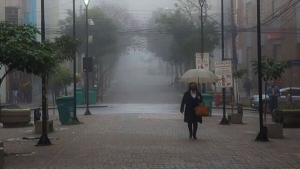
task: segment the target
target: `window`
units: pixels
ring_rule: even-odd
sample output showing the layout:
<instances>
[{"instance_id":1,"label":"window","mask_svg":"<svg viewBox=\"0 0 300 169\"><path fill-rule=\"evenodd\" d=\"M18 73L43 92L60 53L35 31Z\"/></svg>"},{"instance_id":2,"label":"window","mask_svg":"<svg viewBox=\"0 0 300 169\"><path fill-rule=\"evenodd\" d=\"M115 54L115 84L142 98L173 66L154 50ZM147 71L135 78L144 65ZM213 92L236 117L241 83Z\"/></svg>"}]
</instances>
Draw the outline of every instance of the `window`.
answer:
<instances>
[{"instance_id":1,"label":"window","mask_svg":"<svg viewBox=\"0 0 300 169\"><path fill-rule=\"evenodd\" d=\"M247 25L251 24L251 2L248 2L246 5L246 23Z\"/></svg>"},{"instance_id":2,"label":"window","mask_svg":"<svg viewBox=\"0 0 300 169\"><path fill-rule=\"evenodd\" d=\"M281 50L281 45L280 44L276 44L274 45L273 46L273 57L278 60L280 60L282 55Z\"/></svg>"}]
</instances>

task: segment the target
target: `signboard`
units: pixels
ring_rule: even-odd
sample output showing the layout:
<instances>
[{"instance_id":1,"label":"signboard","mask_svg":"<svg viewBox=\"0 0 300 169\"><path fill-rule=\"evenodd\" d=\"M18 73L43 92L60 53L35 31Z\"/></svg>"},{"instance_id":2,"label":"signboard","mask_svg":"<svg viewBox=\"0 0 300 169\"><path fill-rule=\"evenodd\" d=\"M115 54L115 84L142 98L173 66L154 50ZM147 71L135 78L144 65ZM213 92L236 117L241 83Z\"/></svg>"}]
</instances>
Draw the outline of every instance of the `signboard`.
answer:
<instances>
[{"instance_id":1,"label":"signboard","mask_svg":"<svg viewBox=\"0 0 300 169\"><path fill-rule=\"evenodd\" d=\"M216 83L216 87L224 88L225 87L233 87L232 69L232 65L231 61L218 61L220 62L215 62L215 73L219 79L220 80Z\"/></svg>"},{"instance_id":2,"label":"signboard","mask_svg":"<svg viewBox=\"0 0 300 169\"><path fill-rule=\"evenodd\" d=\"M198 69L202 69L209 70L209 53L204 53L203 58L202 60L201 53L196 53L196 68Z\"/></svg>"}]
</instances>

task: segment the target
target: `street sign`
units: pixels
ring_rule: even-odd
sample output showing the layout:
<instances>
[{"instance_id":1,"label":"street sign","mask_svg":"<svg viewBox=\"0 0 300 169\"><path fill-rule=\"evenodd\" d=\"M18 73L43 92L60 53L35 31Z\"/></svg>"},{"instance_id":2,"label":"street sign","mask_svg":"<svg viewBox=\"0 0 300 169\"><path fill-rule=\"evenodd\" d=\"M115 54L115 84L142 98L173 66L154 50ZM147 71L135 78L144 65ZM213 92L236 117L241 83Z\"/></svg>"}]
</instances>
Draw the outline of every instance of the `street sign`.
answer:
<instances>
[{"instance_id":1,"label":"street sign","mask_svg":"<svg viewBox=\"0 0 300 169\"><path fill-rule=\"evenodd\" d=\"M216 83L216 87L222 88L227 87L233 87L232 69L232 62L230 61L218 61L220 62L215 62L215 73L219 79L220 80Z\"/></svg>"},{"instance_id":2,"label":"street sign","mask_svg":"<svg viewBox=\"0 0 300 169\"><path fill-rule=\"evenodd\" d=\"M201 53L196 53L196 68L198 69L202 69L209 70L209 53L204 53L203 58L201 57Z\"/></svg>"}]
</instances>

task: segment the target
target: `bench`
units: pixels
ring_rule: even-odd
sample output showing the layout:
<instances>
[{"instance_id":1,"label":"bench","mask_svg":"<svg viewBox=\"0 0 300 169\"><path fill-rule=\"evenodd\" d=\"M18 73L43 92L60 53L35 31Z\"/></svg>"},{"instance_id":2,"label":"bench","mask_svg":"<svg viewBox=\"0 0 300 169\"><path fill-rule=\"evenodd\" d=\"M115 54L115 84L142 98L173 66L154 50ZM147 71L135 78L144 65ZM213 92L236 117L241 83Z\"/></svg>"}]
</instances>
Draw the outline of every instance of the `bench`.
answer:
<instances>
[{"instance_id":1,"label":"bench","mask_svg":"<svg viewBox=\"0 0 300 169\"><path fill-rule=\"evenodd\" d=\"M35 121L35 134L42 134L42 121L38 120L40 121ZM53 120L47 120L47 133L53 132L54 131Z\"/></svg>"},{"instance_id":2,"label":"bench","mask_svg":"<svg viewBox=\"0 0 300 169\"><path fill-rule=\"evenodd\" d=\"M29 109L10 109L4 108L6 109L1 109L0 114L0 123L3 123L3 127L5 128L10 127L20 127L20 126L28 124L31 120L31 110Z\"/></svg>"},{"instance_id":3,"label":"bench","mask_svg":"<svg viewBox=\"0 0 300 169\"><path fill-rule=\"evenodd\" d=\"M284 128L296 128L300 127L300 109L283 110L277 109L279 110L275 110L272 114L273 121L277 123L281 123L282 124Z\"/></svg>"}]
</instances>

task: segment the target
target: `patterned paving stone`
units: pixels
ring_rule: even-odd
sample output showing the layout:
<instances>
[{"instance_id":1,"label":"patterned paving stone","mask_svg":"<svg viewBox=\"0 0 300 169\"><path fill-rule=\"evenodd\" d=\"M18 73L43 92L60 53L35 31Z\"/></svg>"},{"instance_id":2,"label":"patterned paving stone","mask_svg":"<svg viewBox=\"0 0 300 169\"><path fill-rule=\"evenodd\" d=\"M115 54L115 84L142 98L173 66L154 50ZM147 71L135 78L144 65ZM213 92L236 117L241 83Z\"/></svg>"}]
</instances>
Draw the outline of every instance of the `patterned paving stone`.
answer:
<instances>
[{"instance_id":1,"label":"patterned paving stone","mask_svg":"<svg viewBox=\"0 0 300 169\"><path fill-rule=\"evenodd\" d=\"M0 129L0 136L4 143L5 151L9 153L26 153L35 152L31 156L5 157L5 169L27 169L31 168L46 169L58 169L113 168L127 169L131 168L146 169L156 169L160 168L167 169L192 169L196 168L227 169L254 168L271 169L295 169L300 168L300 134L299 129L284 129L286 139L273 139L268 143L254 142L258 128L258 118L251 116L243 117L247 124L224 126L218 124L222 116L205 117L203 123L199 125L198 140L192 140L188 139L188 132L187 125L183 122L181 114L155 114L106 114L87 116L79 116L80 120L85 124L64 127L59 125L57 120L54 121L56 128L67 128L67 130L57 130L53 133L49 134L49 137L53 137L52 146L42 147L35 147L36 141L6 141L11 138L21 138L27 135L25 131L32 130L32 128L14 129Z\"/></svg>"}]
</instances>

